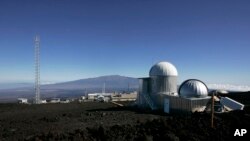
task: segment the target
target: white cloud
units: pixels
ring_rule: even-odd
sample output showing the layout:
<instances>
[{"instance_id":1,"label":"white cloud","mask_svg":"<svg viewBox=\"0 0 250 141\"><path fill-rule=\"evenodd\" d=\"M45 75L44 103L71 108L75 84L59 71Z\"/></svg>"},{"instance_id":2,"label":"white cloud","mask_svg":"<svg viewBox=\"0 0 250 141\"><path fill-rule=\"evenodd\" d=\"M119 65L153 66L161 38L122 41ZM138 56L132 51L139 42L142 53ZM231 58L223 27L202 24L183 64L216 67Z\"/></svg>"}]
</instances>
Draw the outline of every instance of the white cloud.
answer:
<instances>
[{"instance_id":1,"label":"white cloud","mask_svg":"<svg viewBox=\"0 0 250 141\"><path fill-rule=\"evenodd\" d=\"M225 84L207 84L208 88L211 89L219 89L233 91L250 91L250 86L244 85L239 85Z\"/></svg>"},{"instance_id":2,"label":"white cloud","mask_svg":"<svg viewBox=\"0 0 250 141\"><path fill-rule=\"evenodd\" d=\"M45 85L54 84L57 82L47 81L43 81L42 80L41 85Z\"/></svg>"}]
</instances>

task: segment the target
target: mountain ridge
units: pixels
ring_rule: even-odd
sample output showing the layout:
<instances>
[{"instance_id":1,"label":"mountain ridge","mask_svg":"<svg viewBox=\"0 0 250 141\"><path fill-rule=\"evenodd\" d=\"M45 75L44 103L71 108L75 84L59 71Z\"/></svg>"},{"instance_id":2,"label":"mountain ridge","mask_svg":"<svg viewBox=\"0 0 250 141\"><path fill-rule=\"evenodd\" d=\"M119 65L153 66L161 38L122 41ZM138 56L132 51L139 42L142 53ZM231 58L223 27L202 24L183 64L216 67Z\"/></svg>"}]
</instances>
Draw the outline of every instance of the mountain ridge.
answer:
<instances>
[{"instance_id":1,"label":"mountain ridge","mask_svg":"<svg viewBox=\"0 0 250 141\"><path fill-rule=\"evenodd\" d=\"M127 87L134 88L138 88L139 86L139 82L137 78L130 77L118 75L105 75L107 76L103 76L88 78L71 81L58 83L46 85L42 85L41 88L46 89L85 89L92 88L90 89L98 88L102 88L105 83L105 85L106 88L120 88L118 89L125 88L129 88Z\"/></svg>"},{"instance_id":2,"label":"mountain ridge","mask_svg":"<svg viewBox=\"0 0 250 141\"><path fill-rule=\"evenodd\" d=\"M62 97L74 97L76 98L87 93L89 93L102 92L103 86L105 82L105 91L108 92L119 92L134 91L138 90L139 84L139 80L136 78L124 76L116 75L108 75L106 76L102 76L77 80L65 82L53 84L41 85L41 98ZM15 102L17 98L22 97L31 99L34 98L34 88L32 87L22 87L24 88L19 88L0 90L0 102Z\"/></svg>"}]
</instances>

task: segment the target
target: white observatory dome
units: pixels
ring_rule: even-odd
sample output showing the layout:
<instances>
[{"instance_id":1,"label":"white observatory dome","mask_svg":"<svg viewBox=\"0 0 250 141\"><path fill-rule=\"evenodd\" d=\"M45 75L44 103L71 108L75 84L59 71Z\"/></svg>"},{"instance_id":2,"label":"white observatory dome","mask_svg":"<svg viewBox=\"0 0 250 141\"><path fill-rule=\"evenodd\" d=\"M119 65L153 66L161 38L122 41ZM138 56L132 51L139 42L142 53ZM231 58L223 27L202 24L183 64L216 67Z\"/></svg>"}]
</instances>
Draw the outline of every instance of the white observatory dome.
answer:
<instances>
[{"instance_id":1,"label":"white observatory dome","mask_svg":"<svg viewBox=\"0 0 250 141\"><path fill-rule=\"evenodd\" d=\"M194 79L190 79L185 81L180 85L179 90L179 95L183 97L206 97L208 94L208 89L204 82L203 82L199 80Z\"/></svg>"},{"instance_id":2,"label":"white observatory dome","mask_svg":"<svg viewBox=\"0 0 250 141\"><path fill-rule=\"evenodd\" d=\"M150 70L149 75L152 76L178 76L178 74L177 70L174 65L168 62L160 62L158 63L153 66L152 67Z\"/></svg>"}]
</instances>

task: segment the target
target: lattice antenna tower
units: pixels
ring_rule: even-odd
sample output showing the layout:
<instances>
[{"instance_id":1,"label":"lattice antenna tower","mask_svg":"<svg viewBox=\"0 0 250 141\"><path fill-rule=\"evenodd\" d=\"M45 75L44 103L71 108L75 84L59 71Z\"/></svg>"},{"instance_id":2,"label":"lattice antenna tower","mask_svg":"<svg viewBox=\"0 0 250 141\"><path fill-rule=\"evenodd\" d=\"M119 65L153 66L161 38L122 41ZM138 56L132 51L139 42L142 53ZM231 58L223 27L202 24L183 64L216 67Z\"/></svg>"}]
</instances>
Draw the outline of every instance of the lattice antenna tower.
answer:
<instances>
[{"instance_id":1,"label":"lattice antenna tower","mask_svg":"<svg viewBox=\"0 0 250 141\"><path fill-rule=\"evenodd\" d=\"M35 104L39 104L40 102L40 37L37 35L36 34L35 41Z\"/></svg>"},{"instance_id":2,"label":"lattice antenna tower","mask_svg":"<svg viewBox=\"0 0 250 141\"><path fill-rule=\"evenodd\" d=\"M105 90L106 84L104 82L102 90L102 94L105 94Z\"/></svg>"}]
</instances>

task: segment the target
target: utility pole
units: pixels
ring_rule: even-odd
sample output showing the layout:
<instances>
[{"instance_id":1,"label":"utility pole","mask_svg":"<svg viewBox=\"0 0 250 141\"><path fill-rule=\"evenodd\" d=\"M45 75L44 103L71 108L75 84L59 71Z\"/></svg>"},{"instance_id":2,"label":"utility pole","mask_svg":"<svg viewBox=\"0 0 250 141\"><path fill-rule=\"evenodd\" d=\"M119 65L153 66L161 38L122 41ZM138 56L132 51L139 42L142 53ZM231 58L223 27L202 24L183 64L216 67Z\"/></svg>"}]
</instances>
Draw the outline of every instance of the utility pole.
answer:
<instances>
[{"instance_id":1,"label":"utility pole","mask_svg":"<svg viewBox=\"0 0 250 141\"><path fill-rule=\"evenodd\" d=\"M212 93L211 102L211 128L214 128L214 92Z\"/></svg>"}]
</instances>

